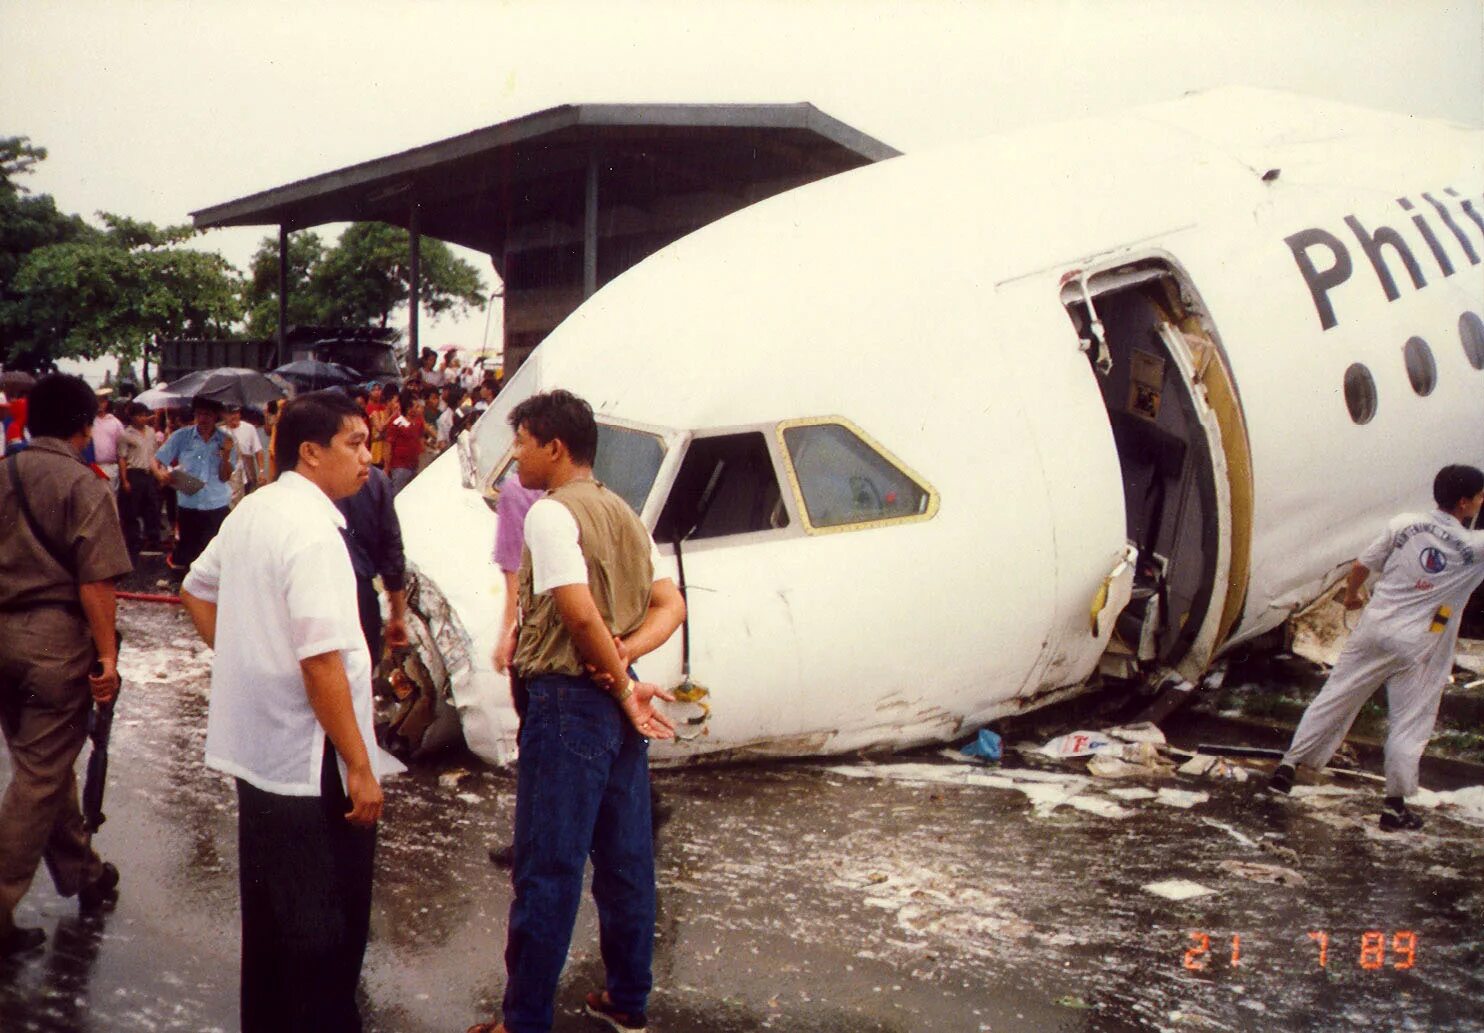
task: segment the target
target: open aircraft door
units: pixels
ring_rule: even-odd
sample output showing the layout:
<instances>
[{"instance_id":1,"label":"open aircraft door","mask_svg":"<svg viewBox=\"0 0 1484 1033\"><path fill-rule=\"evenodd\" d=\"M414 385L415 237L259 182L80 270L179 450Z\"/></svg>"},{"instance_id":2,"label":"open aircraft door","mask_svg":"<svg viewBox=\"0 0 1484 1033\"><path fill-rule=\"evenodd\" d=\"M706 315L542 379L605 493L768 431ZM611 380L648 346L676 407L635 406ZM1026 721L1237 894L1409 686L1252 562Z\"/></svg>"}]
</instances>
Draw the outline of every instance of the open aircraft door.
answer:
<instances>
[{"instance_id":1,"label":"open aircraft door","mask_svg":"<svg viewBox=\"0 0 1484 1033\"><path fill-rule=\"evenodd\" d=\"M1132 600L1119 617L1107 669L1166 667L1193 681L1202 674L1233 629L1244 602L1250 572L1253 496L1250 450L1239 395L1218 336L1190 280L1168 256L1159 256L1074 271L1063 277L1061 299L1079 333L1107 409L1122 472L1128 539L1140 551Z\"/></svg>"}]
</instances>

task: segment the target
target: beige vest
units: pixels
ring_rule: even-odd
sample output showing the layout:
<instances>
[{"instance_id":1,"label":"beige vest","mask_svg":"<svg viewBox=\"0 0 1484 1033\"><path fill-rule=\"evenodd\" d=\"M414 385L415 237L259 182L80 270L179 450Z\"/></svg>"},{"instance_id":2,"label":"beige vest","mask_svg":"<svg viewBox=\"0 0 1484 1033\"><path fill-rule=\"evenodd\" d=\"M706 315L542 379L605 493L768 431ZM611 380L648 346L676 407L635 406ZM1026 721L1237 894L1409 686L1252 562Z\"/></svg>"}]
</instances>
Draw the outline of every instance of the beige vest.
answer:
<instances>
[{"instance_id":1,"label":"beige vest","mask_svg":"<svg viewBox=\"0 0 1484 1033\"><path fill-rule=\"evenodd\" d=\"M640 627L648 608L653 578L650 536L631 508L620 496L594 480L577 480L560 487L546 496L566 506L578 527L579 544L587 564L589 588L596 605L611 633L623 637ZM584 675L585 667L561 619L552 593L534 595L532 561L529 549L524 549L518 579L518 599L522 616L513 667L528 679L543 674Z\"/></svg>"}]
</instances>

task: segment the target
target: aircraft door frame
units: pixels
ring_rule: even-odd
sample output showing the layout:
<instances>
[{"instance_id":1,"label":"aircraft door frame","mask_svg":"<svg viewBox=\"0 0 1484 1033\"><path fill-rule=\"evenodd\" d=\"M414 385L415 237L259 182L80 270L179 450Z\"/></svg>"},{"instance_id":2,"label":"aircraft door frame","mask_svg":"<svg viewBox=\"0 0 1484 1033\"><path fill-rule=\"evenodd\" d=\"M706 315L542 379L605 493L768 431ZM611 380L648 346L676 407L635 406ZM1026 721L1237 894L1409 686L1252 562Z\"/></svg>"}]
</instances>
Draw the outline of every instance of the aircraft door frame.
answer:
<instances>
[{"instance_id":1,"label":"aircraft door frame","mask_svg":"<svg viewBox=\"0 0 1484 1033\"><path fill-rule=\"evenodd\" d=\"M1080 305L1090 316L1084 347L1096 376L1106 376L1111 364L1108 344L1095 299L1137 289L1144 294L1157 314L1156 333L1162 351L1171 362L1201 430L1212 490L1213 552L1199 623L1191 635L1182 633L1176 641L1177 654L1163 659L1184 678L1199 678L1237 622L1245 599L1250 573L1253 502L1252 467L1246 425L1234 377L1210 317L1187 271L1169 253L1155 251L1132 255L1127 254L1063 275L1061 300L1069 312Z\"/></svg>"}]
</instances>

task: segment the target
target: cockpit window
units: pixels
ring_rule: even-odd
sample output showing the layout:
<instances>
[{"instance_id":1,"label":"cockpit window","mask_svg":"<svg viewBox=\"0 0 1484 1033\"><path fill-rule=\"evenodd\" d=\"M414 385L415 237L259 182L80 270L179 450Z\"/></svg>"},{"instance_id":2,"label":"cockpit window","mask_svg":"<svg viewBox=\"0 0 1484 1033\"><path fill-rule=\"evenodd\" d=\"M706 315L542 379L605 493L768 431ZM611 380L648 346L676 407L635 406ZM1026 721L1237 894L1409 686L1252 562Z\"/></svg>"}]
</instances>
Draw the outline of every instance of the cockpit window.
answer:
<instances>
[{"instance_id":1,"label":"cockpit window","mask_svg":"<svg viewBox=\"0 0 1484 1033\"><path fill-rule=\"evenodd\" d=\"M599 422L597 451L594 467L594 477L621 496L637 513L641 513L665 455L664 441L654 434ZM490 482L486 498L496 499L500 490L517 476L516 463L511 451L507 450Z\"/></svg>"},{"instance_id":2,"label":"cockpit window","mask_svg":"<svg viewBox=\"0 0 1484 1033\"><path fill-rule=\"evenodd\" d=\"M688 447L654 532L657 542L688 541L779 529L789 525L789 518L766 439L760 431L695 438Z\"/></svg>"},{"instance_id":3,"label":"cockpit window","mask_svg":"<svg viewBox=\"0 0 1484 1033\"><path fill-rule=\"evenodd\" d=\"M626 500L636 513L641 512L656 478L665 454L664 441L654 434L599 422L597 451L594 466L594 477Z\"/></svg>"},{"instance_id":4,"label":"cockpit window","mask_svg":"<svg viewBox=\"0 0 1484 1033\"><path fill-rule=\"evenodd\" d=\"M930 518L936 510L937 495L906 470L904 466L846 420L833 419L796 421L781 426L782 438L810 530L842 529L891 522Z\"/></svg>"}]
</instances>

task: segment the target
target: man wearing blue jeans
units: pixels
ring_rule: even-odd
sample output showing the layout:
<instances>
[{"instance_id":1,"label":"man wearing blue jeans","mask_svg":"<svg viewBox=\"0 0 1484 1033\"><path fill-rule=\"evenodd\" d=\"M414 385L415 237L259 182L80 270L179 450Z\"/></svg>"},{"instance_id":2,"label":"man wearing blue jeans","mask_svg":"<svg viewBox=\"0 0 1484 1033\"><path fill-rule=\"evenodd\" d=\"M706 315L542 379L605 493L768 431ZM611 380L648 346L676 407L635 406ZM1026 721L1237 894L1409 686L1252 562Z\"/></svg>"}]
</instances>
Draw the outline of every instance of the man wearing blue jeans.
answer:
<instances>
[{"instance_id":1,"label":"man wearing blue jeans","mask_svg":"<svg viewBox=\"0 0 1484 1033\"><path fill-rule=\"evenodd\" d=\"M586 857L592 857L606 987L587 996L587 1011L620 1032L645 1030L655 916L655 889L647 758L648 739L672 737L674 725L653 707L654 698L671 699L670 693L632 678L628 663L666 641L684 618L684 603L673 581L655 575L657 556L653 541L627 502L592 477L598 430L588 403L563 390L529 397L509 413L521 484L549 493L532 505L525 522L525 548L518 580L521 618L513 664L528 686L528 703L520 734L513 872L514 891L505 956L508 976L500 1020L472 1026L469 1033L545 1033L552 1027L554 1000L579 906Z\"/></svg>"}]
</instances>

